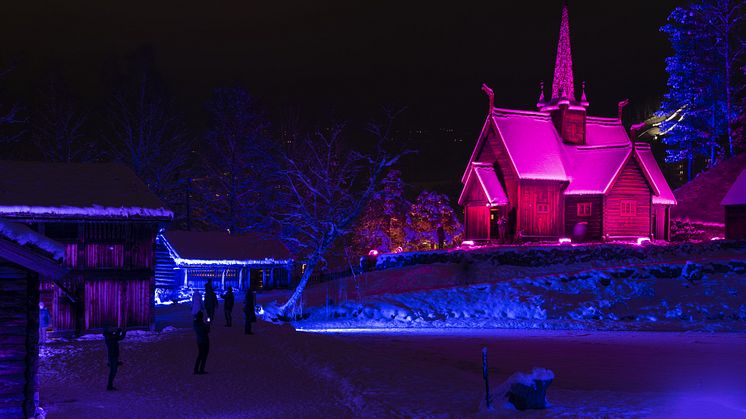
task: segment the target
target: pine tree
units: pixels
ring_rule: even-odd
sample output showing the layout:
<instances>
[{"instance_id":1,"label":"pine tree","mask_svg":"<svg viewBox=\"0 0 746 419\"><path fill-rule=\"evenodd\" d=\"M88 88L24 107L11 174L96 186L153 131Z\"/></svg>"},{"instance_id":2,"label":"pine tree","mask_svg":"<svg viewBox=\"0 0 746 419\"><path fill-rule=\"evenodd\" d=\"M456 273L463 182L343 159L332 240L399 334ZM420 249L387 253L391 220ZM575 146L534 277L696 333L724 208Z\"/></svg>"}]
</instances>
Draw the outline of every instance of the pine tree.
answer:
<instances>
[{"instance_id":1,"label":"pine tree","mask_svg":"<svg viewBox=\"0 0 746 419\"><path fill-rule=\"evenodd\" d=\"M668 24L660 29L668 36L675 54L666 60L666 69L669 74L668 89L658 115L666 118L661 125L664 143L668 145L667 162L687 161L687 177L692 178L692 163L697 156L707 156L709 165L714 165L723 154L734 154L736 145L733 130L743 110L737 97L740 79L734 75L734 68L738 68L742 58L743 45L736 38L742 19L739 12L744 6L744 1L722 0L702 0L674 10L668 18Z\"/></svg>"}]
</instances>

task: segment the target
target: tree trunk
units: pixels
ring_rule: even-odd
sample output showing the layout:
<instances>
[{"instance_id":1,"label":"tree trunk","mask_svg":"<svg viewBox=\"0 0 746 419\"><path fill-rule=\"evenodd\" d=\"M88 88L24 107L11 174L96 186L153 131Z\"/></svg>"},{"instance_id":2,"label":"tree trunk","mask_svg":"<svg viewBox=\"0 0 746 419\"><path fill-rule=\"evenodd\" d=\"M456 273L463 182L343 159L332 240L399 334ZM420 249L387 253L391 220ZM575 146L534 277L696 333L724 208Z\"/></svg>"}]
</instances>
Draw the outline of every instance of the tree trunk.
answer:
<instances>
[{"instance_id":1,"label":"tree trunk","mask_svg":"<svg viewBox=\"0 0 746 419\"><path fill-rule=\"evenodd\" d=\"M322 251L320 250L315 250L312 254L308 261L304 272L299 283L295 289L294 292L287 302L280 307L279 312L280 316L286 317L289 310L292 307L299 301L305 289L316 266L320 259Z\"/></svg>"}]
</instances>

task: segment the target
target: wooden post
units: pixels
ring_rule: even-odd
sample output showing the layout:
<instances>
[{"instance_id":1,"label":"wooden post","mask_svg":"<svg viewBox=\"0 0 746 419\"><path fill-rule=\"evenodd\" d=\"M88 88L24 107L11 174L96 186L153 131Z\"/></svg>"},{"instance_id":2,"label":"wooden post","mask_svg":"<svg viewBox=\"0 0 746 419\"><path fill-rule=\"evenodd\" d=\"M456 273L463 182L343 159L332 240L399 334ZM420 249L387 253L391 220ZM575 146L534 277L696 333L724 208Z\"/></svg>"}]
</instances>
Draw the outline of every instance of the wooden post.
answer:
<instances>
[{"instance_id":1,"label":"wooden post","mask_svg":"<svg viewBox=\"0 0 746 419\"><path fill-rule=\"evenodd\" d=\"M487 410L491 409L491 401L489 387L488 369L487 354L487 348L483 346L482 353L482 361L483 377L485 385L485 400Z\"/></svg>"}]
</instances>

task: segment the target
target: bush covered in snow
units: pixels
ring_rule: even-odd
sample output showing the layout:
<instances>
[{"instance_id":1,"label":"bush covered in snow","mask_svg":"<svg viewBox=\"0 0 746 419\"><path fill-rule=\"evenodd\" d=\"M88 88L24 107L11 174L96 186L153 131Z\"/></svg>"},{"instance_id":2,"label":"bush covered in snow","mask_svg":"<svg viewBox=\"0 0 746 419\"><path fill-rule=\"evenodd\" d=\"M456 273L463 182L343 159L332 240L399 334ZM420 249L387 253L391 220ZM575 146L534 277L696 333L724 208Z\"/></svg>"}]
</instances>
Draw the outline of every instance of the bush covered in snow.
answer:
<instances>
[{"instance_id":1,"label":"bush covered in snow","mask_svg":"<svg viewBox=\"0 0 746 419\"><path fill-rule=\"evenodd\" d=\"M535 246L479 248L470 250L415 252L378 255L376 270L395 268L420 264L443 263L478 263L484 261L489 261L497 265L534 266L542 266L558 264L572 264L593 261L622 262L652 260L673 256L704 255L730 249L741 249L746 247L743 243L719 240L705 243L687 243L660 245L653 244L644 246L616 243L574 246Z\"/></svg>"}]
</instances>

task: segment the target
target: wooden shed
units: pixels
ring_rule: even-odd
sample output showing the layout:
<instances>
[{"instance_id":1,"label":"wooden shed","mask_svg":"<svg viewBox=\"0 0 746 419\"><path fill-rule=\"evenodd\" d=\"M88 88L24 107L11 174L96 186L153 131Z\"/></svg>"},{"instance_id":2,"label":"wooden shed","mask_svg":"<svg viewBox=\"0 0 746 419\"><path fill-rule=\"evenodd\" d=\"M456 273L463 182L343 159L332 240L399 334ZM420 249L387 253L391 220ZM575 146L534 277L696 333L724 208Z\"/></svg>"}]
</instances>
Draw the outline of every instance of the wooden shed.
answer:
<instances>
[{"instance_id":1,"label":"wooden shed","mask_svg":"<svg viewBox=\"0 0 746 419\"><path fill-rule=\"evenodd\" d=\"M746 240L746 169L744 169L731 187L721 203L724 207L725 215L725 238L731 240Z\"/></svg>"},{"instance_id":2,"label":"wooden shed","mask_svg":"<svg viewBox=\"0 0 746 419\"><path fill-rule=\"evenodd\" d=\"M42 276L40 288L42 301L50 308L54 330L59 333L74 332L79 334L89 330L99 330L107 324L124 327L147 328L154 326L153 296L154 292L154 250L156 233L174 216L131 170L120 164L90 164L23 162L0 161L0 216L25 225L33 230L62 244L65 249L64 264L70 271L63 281L55 282Z\"/></svg>"},{"instance_id":3,"label":"wooden shed","mask_svg":"<svg viewBox=\"0 0 746 419\"><path fill-rule=\"evenodd\" d=\"M0 417L6 418L15 417L22 418L34 416L38 394L38 385L37 374L39 350L39 286L41 276L51 280L60 280L65 272L62 265L64 250L62 246L36 233L22 225L0 220L0 324L0 405Z\"/></svg>"},{"instance_id":4,"label":"wooden shed","mask_svg":"<svg viewBox=\"0 0 746 419\"><path fill-rule=\"evenodd\" d=\"M157 237L156 279L158 288L172 289L183 286L203 289L209 280L215 288L224 289L228 286L241 290L249 288L256 290L289 287L292 281L293 261L288 250L281 241L276 238L256 233L233 234L223 231L196 232L192 231L165 231Z\"/></svg>"}]
</instances>

